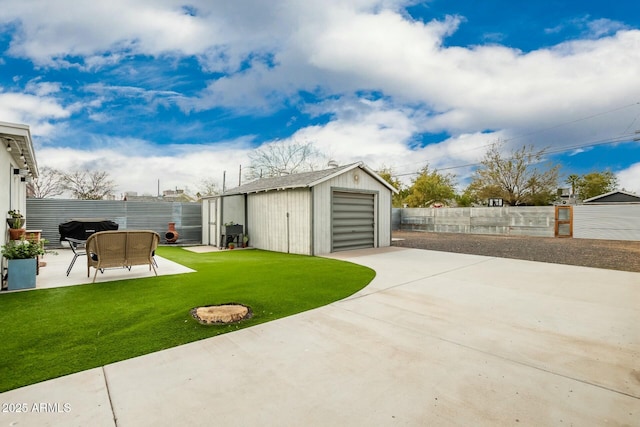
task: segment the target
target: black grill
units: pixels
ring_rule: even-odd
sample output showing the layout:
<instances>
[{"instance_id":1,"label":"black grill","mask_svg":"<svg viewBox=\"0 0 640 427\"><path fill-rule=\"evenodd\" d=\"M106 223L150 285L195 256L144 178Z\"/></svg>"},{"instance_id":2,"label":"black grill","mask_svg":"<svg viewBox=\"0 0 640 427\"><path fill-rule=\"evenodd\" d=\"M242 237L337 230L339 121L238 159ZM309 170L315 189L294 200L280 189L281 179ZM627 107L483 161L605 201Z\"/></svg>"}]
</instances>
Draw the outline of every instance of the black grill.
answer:
<instances>
[{"instance_id":1,"label":"black grill","mask_svg":"<svg viewBox=\"0 0 640 427\"><path fill-rule=\"evenodd\" d=\"M118 230L119 225L115 222L107 219L91 218L84 218L80 219L73 219L67 222L59 224L60 241L66 240L67 237L81 240L85 240L93 233L101 231Z\"/></svg>"}]
</instances>

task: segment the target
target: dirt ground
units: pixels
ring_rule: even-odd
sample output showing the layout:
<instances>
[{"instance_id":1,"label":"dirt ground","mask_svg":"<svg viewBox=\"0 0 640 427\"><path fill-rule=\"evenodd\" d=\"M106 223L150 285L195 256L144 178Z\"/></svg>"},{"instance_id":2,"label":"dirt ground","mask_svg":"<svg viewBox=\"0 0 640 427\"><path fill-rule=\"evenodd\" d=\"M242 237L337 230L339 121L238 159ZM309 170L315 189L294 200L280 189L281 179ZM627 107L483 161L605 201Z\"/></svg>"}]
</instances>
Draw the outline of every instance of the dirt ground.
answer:
<instances>
[{"instance_id":1,"label":"dirt ground","mask_svg":"<svg viewBox=\"0 0 640 427\"><path fill-rule=\"evenodd\" d=\"M553 238L522 236L501 236L451 233L441 233L410 231L394 231L392 235L393 239L393 246L498 257L519 259L609 269L636 272L640 272L640 241L619 241L567 238Z\"/></svg>"}]
</instances>

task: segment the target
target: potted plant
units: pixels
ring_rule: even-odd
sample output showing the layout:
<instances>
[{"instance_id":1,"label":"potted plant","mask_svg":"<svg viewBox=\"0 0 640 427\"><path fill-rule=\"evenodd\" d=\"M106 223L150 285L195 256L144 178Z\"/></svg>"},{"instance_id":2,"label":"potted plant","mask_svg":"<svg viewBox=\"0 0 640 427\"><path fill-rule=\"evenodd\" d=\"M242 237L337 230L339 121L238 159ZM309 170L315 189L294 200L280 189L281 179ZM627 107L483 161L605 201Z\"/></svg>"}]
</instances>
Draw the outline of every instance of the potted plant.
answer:
<instances>
[{"instance_id":1,"label":"potted plant","mask_svg":"<svg viewBox=\"0 0 640 427\"><path fill-rule=\"evenodd\" d=\"M243 246L244 248L248 247L249 236L246 234L244 234L243 237Z\"/></svg>"},{"instance_id":2,"label":"potted plant","mask_svg":"<svg viewBox=\"0 0 640 427\"><path fill-rule=\"evenodd\" d=\"M235 243L232 242L228 244L228 249L233 250L235 247Z\"/></svg>"},{"instance_id":3,"label":"potted plant","mask_svg":"<svg viewBox=\"0 0 640 427\"><path fill-rule=\"evenodd\" d=\"M17 210L9 210L8 212L9 218L7 218L7 223L9 227L10 240L19 240L24 236L25 232L24 226L25 222L24 216Z\"/></svg>"},{"instance_id":4,"label":"potted plant","mask_svg":"<svg viewBox=\"0 0 640 427\"><path fill-rule=\"evenodd\" d=\"M11 240L1 247L1 253L8 260L7 273L8 290L35 288L36 283L37 263L37 257L43 255L47 252L44 247L46 241L42 240L38 241L34 240L28 240L23 237L21 240Z\"/></svg>"}]
</instances>

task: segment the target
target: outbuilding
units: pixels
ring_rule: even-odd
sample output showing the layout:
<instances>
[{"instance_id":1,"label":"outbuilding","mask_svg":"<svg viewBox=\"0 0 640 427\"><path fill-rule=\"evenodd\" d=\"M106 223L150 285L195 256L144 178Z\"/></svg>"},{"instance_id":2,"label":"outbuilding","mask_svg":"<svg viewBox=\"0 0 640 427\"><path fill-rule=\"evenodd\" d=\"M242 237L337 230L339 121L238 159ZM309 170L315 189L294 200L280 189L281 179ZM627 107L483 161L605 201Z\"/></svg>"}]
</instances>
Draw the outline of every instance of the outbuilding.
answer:
<instances>
[{"instance_id":1,"label":"outbuilding","mask_svg":"<svg viewBox=\"0 0 640 427\"><path fill-rule=\"evenodd\" d=\"M322 170L260 179L229 190L220 195L203 199L203 244L226 246L232 238L237 243L238 233L247 238L250 246L264 250L309 255L317 255L346 250L391 246L391 199L395 189L374 171L360 162L352 164ZM238 225L243 227L239 232Z\"/></svg>"}]
</instances>

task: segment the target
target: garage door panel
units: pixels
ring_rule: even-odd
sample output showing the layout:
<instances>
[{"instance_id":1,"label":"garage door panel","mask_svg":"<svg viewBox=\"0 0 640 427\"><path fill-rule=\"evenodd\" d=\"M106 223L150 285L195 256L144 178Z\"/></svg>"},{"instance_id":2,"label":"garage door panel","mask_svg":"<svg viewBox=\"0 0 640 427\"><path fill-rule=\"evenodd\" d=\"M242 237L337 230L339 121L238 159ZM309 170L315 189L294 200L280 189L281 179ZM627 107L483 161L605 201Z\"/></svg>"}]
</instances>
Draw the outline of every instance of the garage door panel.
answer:
<instances>
[{"instance_id":1,"label":"garage door panel","mask_svg":"<svg viewBox=\"0 0 640 427\"><path fill-rule=\"evenodd\" d=\"M350 240L360 240L358 241L366 240L371 242L371 233L368 231L362 231L358 232L354 232L339 234L335 235L334 242L347 242Z\"/></svg>"},{"instance_id":2,"label":"garage door panel","mask_svg":"<svg viewBox=\"0 0 640 427\"><path fill-rule=\"evenodd\" d=\"M332 219L332 250L336 251L375 247L375 219L374 194L358 193L333 192Z\"/></svg>"},{"instance_id":3,"label":"garage door panel","mask_svg":"<svg viewBox=\"0 0 640 427\"><path fill-rule=\"evenodd\" d=\"M371 223L370 225L353 224L353 225L341 227L334 227L334 235L348 234L352 234L357 232L364 233L371 233L372 227Z\"/></svg>"},{"instance_id":4,"label":"garage door panel","mask_svg":"<svg viewBox=\"0 0 640 427\"><path fill-rule=\"evenodd\" d=\"M359 225L365 225L363 224L372 225L373 223L373 216L370 216L354 218L353 216L338 215L334 215L333 217L334 223L337 219L339 222L339 224L334 224L334 226L342 227L346 226Z\"/></svg>"}]
</instances>

